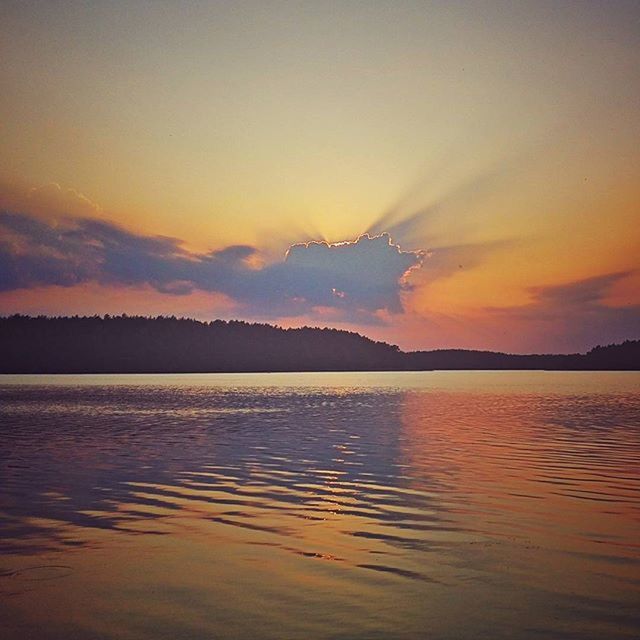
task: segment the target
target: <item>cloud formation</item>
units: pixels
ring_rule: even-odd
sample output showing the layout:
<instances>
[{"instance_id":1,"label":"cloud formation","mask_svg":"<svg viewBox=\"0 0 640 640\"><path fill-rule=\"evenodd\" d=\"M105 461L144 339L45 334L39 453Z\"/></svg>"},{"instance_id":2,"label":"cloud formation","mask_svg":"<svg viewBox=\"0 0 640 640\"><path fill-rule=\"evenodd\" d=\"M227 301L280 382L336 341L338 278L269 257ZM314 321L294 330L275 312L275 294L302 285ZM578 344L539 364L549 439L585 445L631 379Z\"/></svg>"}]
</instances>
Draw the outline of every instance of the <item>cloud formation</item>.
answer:
<instances>
[{"instance_id":1,"label":"cloud formation","mask_svg":"<svg viewBox=\"0 0 640 640\"><path fill-rule=\"evenodd\" d=\"M529 327L532 335L537 336L541 343L556 343L560 349L568 351L579 350L601 343L617 342L640 335L640 305L631 305L616 307L608 305L605 301L610 290L615 284L632 275L632 271L626 271L607 274L558 285L531 288L534 298L531 304L510 310L511 317Z\"/></svg>"},{"instance_id":2,"label":"cloud formation","mask_svg":"<svg viewBox=\"0 0 640 640\"><path fill-rule=\"evenodd\" d=\"M90 218L68 219L56 222L46 221L22 213L0 212L0 291L30 288L46 285L71 286L88 282L115 285L149 285L161 292L183 296L197 290L218 292L230 297L247 313L269 317L305 315L317 309L334 309L339 317L366 322L376 322L382 313L402 313L401 292L410 288L406 274L422 264L423 254L419 251L404 251L385 233L373 237L366 234L353 241L334 244L319 242L291 245L283 260L261 266L257 260L258 250L250 245L237 245L202 254L188 251L177 238L135 234L111 223Z\"/></svg>"}]
</instances>

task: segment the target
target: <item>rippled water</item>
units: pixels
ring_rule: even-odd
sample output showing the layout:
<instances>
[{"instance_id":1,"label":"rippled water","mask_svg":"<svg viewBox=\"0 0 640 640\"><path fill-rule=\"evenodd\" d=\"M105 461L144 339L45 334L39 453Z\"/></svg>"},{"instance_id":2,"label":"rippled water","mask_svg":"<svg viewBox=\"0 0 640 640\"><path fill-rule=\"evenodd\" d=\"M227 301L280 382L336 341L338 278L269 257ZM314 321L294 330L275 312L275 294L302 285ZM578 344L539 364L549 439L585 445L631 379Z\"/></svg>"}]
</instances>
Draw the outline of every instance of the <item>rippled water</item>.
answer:
<instances>
[{"instance_id":1,"label":"rippled water","mask_svg":"<svg viewBox=\"0 0 640 640\"><path fill-rule=\"evenodd\" d=\"M423 373L0 377L0 636L7 639L359 638L470 638L637 638L640 630L640 377L637 373L431 372Z\"/></svg>"}]
</instances>

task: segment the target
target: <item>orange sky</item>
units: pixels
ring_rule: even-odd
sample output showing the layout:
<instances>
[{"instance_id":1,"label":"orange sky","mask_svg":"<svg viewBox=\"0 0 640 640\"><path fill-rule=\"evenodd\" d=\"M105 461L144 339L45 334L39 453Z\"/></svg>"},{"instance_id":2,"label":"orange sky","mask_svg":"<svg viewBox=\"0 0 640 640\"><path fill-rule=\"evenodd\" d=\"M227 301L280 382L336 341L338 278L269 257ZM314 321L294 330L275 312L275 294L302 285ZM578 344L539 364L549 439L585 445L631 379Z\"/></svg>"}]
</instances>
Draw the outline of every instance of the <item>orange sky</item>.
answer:
<instances>
[{"instance_id":1,"label":"orange sky","mask_svg":"<svg viewBox=\"0 0 640 640\"><path fill-rule=\"evenodd\" d=\"M0 151L0 211L13 216L0 219L0 313L156 313L346 327L408 348L467 347L523 351L584 350L595 344L640 337L640 52L638 4L633 2L591 3L284 3L84 5L68 2L53 4L5 3L0 11ZM339 251L304 252L296 264L284 257L289 245L308 241L353 242L363 234L390 233L391 243L360 242ZM125 230L112 256L105 247L117 227ZM181 242L153 246L144 238L175 237ZM409 262L420 260L403 279L402 259ZM88 219L106 224L98 230L80 221ZM197 262L199 276L186 267Z\"/></svg>"}]
</instances>

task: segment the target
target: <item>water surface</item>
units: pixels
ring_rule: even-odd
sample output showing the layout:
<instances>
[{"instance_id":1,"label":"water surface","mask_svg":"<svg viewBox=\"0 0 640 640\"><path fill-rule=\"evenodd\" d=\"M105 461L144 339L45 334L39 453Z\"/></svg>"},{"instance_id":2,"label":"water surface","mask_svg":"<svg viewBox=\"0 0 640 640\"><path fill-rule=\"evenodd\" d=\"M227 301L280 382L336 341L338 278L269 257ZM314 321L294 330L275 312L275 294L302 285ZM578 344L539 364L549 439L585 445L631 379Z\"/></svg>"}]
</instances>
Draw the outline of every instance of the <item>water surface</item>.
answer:
<instances>
[{"instance_id":1,"label":"water surface","mask_svg":"<svg viewBox=\"0 0 640 640\"><path fill-rule=\"evenodd\" d=\"M637 373L486 372L39 376L0 376L0 634L3 639L302 638L306 639L637 638L640 630L640 377Z\"/></svg>"}]
</instances>

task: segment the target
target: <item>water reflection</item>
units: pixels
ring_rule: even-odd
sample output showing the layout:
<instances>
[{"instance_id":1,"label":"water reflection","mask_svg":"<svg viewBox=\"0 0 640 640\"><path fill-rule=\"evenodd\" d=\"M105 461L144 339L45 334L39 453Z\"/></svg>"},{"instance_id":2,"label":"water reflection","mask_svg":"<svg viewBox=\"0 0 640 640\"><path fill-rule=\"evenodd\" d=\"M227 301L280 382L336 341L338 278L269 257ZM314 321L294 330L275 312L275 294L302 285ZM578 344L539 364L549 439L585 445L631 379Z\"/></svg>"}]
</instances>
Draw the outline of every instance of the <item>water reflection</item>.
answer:
<instances>
[{"instance_id":1,"label":"water reflection","mask_svg":"<svg viewBox=\"0 0 640 640\"><path fill-rule=\"evenodd\" d=\"M8 637L187 637L322 638L633 637L640 621L636 613L640 588L637 535L640 516L640 397L637 377L596 374L598 383L578 373L542 380L534 374L477 374L474 392L466 374L433 376L358 374L305 377L231 377L117 379L43 384L6 384L0 387L0 432L4 445L0 460L0 597L9 621Z\"/></svg>"}]
</instances>

